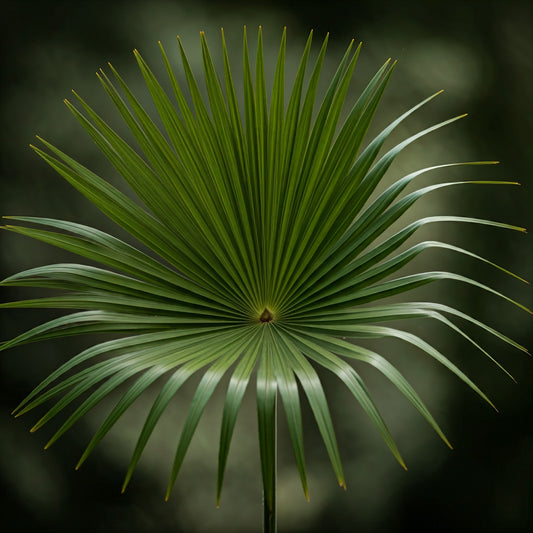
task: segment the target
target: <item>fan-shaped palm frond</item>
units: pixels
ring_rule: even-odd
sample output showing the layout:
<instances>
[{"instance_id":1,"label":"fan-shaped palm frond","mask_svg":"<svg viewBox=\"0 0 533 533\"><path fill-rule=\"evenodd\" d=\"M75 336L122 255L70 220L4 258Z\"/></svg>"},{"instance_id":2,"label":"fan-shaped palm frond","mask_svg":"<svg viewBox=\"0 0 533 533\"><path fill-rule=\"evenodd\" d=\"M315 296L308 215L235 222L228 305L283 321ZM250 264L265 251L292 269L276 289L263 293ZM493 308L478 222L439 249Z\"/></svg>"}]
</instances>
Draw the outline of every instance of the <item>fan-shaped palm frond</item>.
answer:
<instances>
[{"instance_id":1,"label":"fan-shaped palm frond","mask_svg":"<svg viewBox=\"0 0 533 533\"><path fill-rule=\"evenodd\" d=\"M61 291L59 295L1 304L3 308L61 308L76 311L36 327L0 345L0 349L52 338L91 333L115 333L117 337L92 346L63 364L26 397L15 411L18 416L50 400L56 401L32 429L39 428L84 394L84 399L49 440L48 447L107 395L127 382L125 391L82 454L78 467L136 399L156 380L162 384L139 436L124 483L125 489L160 416L181 386L195 373L203 373L187 414L179 440L167 490L169 496L204 408L224 374L231 373L221 421L217 494L219 500L235 421L245 392L255 371L260 452L267 508L274 509L277 397L284 408L304 493L309 494L306 479L300 393L306 396L341 487L345 482L328 403L317 368L322 367L336 375L363 408L400 464L405 463L383 418L352 362L368 363L377 369L409 400L448 446L449 442L413 387L385 357L358 344L360 338L398 338L434 358L490 403L489 399L463 372L433 346L412 333L379 323L420 318L436 319L491 357L453 321L463 319L525 352L522 346L490 327L450 307L432 302L381 303L385 299L440 279L468 283L530 311L491 288L460 274L438 271L399 276L398 271L426 249L441 248L487 262L506 273L512 273L464 249L441 242L427 241L400 248L421 227L434 222L481 224L516 231L524 229L499 222L456 216L438 216L419 219L394 232L386 232L420 197L439 188L469 184L513 185L498 181L449 182L420 188L402 197L404 189L424 173L460 165L484 165L492 162L448 163L415 171L397 180L380 194L373 194L395 157L414 141L461 118L456 117L425 129L378 156L391 131L439 93L408 110L362 149L365 136L395 65L388 60L368 83L341 123L341 113L361 47L350 44L321 101L316 103L319 79L326 52L327 36L310 68L312 34L308 38L290 94L285 95L285 32L282 37L270 97L266 88L262 36L259 30L254 75L244 32L243 101L239 102L222 33L223 73L219 81L204 35L200 34L207 102L204 98L178 39L188 96L184 91L161 45L161 51L173 94L168 96L137 50L135 56L159 117L151 118L111 64L110 75L101 70L97 76L137 143L126 142L79 95L65 104L140 200L136 203L105 180L43 139L35 151L77 190L153 254L149 254L102 231L72 222L32 217L7 217L15 223L4 228L50 244L102 265L58 264L34 268L4 279L2 286L39 287Z\"/></svg>"}]
</instances>

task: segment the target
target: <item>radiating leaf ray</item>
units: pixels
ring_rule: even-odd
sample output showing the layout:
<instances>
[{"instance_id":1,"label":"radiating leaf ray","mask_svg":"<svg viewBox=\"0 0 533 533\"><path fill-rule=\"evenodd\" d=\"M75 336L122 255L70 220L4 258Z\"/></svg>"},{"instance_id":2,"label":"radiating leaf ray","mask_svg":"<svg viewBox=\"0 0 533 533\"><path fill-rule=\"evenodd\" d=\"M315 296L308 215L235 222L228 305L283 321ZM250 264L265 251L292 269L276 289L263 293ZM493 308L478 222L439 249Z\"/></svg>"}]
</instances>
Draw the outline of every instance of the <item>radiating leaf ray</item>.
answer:
<instances>
[{"instance_id":1,"label":"radiating leaf ray","mask_svg":"<svg viewBox=\"0 0 533 533\"><path fill-rule=\"evenodd\" d=\"M342 269L351 269L357 256L397 220L420 198L426 193L446 186L466 184L481 184L516 185L511 182L453 182L420 189L410 194L389 208L394 199L411 181L423 172L455 165L443 165L432 167L410 174L393 185L371 204L368 208L360 217L356 219L337 243L332 247L326 264L330 264L331 268L326 270L323 265L303 281L293 293L300 295L312 286L316 290L318 279L323 286L331 283ZM409 227L405 229L406 238L410 236Z\"/></svg>"},{"instance_id":2,"label":"radiating leaf ray","mask_svg":"<svg viewBox=\"0 0 533 533\"><path fill-rule=\"evenodd\" d=\"M353 368L344 361L328 351L315 344L307 343L302 353L337 375L344 383L357 400L378 429L386 443L400 464L405 468L405 464L394 440L381 414L372 399L363 381ZM300 339L297 335L295 339Z\"/></svg>"},{"instance_id":3,"label":"radiating leaf ray","mask_svg":"<svg viewBox=\"0 0 533 533\"><path fill-rule=\"evenodd\" d=\"M169 497L191 441L202 414L217 385L229 368L241 354L242 350L246 349L246 345L250 343L253 337L238 345L230 345L231 351L226 351L224 357L220 357L204 374L201 381L191 402L180 437L174 460L165 498L167 501Z\"/></svg>"},{"instance_id":4,"label":"radiating leaf ray","mask_svg":"<svg viewBox=\"0 0 533 533\"><path fill-rule=\"evenodd\" d=\"M297 381L289 362L286 359L286 349L284 345L275 334L272 338L274 369L280 394L287 417L288 426L295 454L304 494L307 500L309 500L309 496L305 466L302 416Z\"/></svg>"},{"instance_id":5,"label":"radiating leaf ray","mask_svg":"<svg viewBox=\"0 0 533 533\"><path fill-rule=\"evenodd\" d=\"M386 376L413 405L422 415L446 444L451 448L450 443L419 396L409 383L397 369L382 356L368 349L349 343L343 341L330 335L318 335L314 333L303 334L293 334L304 347L311 348L322 347L332 352L367 363L373 366ZM394 448L393 453L397 450Z\"/></svg>"},{"instance_id":6,"label":"radiating leaf ray","mask_svg":"<svg viewBox=\"0 0 533 533\"><path fill-rule=\"evenodd\" d=\"M287 349L286 353L289 363L299 380L308 400L324 442L338 481L340 486L346 488L346 485L336 438L325 394L318 376L316 372L301 352L292 343L287 342L286 338L282 337L284 343Z\"/></svg>"},{"instance_id":7,"label":"radiating leaf ray","mask_svg":"<svg viewBox=\"0 0 533 533\"><path fill-rule=\"evenodd\" d=\"M124 492L131 479L133 472L156 425L169 403L179 389L193 374L206 366L220 359L222 367L227 359L224 355L229 354L233 362L234 354L232 348L242 348L244 338L248 342L247 335L240 330L230 338L226 338L224 344L220 344L215 338L212 343L203 343L195 349L193 358L173 373L161 389L159 394L153 404L144 424L136 444L123 485L122 490Z\"/></svg>"},{"instance_id":8,"label":"radiating leaf ray","mask_svg":"<svg viewBox=\"0 0 533 533\"><path fill-rule=\"evenodd\" d=\"M217 507L219 506L226 465L232 436L237 417L238 411L253 370L259 356L259 351L260 343L250 348L242 357L233 374L227 390L222 418L219 451L217 483L217 496L216 494ZM258 337L264 335L264 331Z\"/></svg>"},{"instance_id":9,"label":"radiating leaf ray","mask_svg":"<svg viewBox=\"0 0 533 533\"><path fill-rule=\"evenodd\" d=\"M277 382L273 367L272 354L272 340L267 338L262 344L262 352L258 368L256 387L257 411L258 421L260 457L265 505L272 513L275 507L277 459L276 446L277 434Z\"/></svg>"}]
</instances>

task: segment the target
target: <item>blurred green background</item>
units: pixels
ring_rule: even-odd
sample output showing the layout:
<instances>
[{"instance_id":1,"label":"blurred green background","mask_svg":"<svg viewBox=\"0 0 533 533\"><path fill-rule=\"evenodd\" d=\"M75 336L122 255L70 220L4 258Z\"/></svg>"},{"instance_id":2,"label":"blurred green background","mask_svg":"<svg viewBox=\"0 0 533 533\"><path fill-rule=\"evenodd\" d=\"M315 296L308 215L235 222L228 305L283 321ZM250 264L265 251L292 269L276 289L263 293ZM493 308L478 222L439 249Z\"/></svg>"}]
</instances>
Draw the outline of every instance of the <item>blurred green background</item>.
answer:
<instances>
[{"instance_id":1,"label":"blurred green background","mask_svg":"<svg viewBox=\"0 0 533 533\"><path fill-rule=\"evenodd\" d=\"M372 130L373 134L402 112L441 88L446 92L402 126L391 141L397 141L433 123L468 111L470 117L411 146L390 171L389 182L426 165L463 160L498 159L502 164L425 176L426 184L453 178L518 180L521 188L463 188L427 196L414 214L466 214L532 228L533 172L533 3L529 1L368 2L348 1L243 2L239 1L6 1L2 8L2 63L0 213L65 218L115 232L112 224L58 177L27 147L38 133L113 181L116 177L61 102L73 87L103 114L111 108L93 73L110 60L136 91L143 89L131 49L138 48L157 73L161 70L157 40L170 52L179 33L194 66L200 69L198 30L205 30L214 56L219 44L219 28L223 26L238 67L243 23L254 37L257 25L263 25L268 69L272 66L283 26L288 28L288 70L294 67L311 27L318 43L329 30L331 38L324 74L326 80L351 39L364 42L351 96L389 56L400 60ZM456 449L449 451L410 405L373 372L360 369L384 414L409 466L407 473L398 466L369 421L333 379L324 375L346 472L348 491L339 490L310 414L305 417L311 503L303 498L283 418L280 423L279 532L399 532L421 528L429 532L527 532L533 528L533 433L531 425L533 360L476 330L471 334L518 379L515 385L469 344L434 324L421 323L409 329L430 340L473 378L501 410L498 415L451 375L419 353L394 342L380 344L383 352L406 373L444 429ZM90 339L72 339L16 349L0 355L0 529L7 532L180 532L252 532L261 530L261 494L253 389L248 392L237 426L220 510L215 508L215 479L221 396L215 397L205 414L169 504L162 500L184 410L194 390L194 382L180 393L160 424L125 495L119 490L138 431L156 390L141 398L78 473L72 468L114 399L110 398L45 453L42 448L54 427L46 427L32 437L28 431L39 415L33 413L15 420L8 414L25 395L57 365L90 343ZM531 280L533 269L531 238L501 230L441 225L417 236L464 246ZM532 349L532 318L503 301L476 290L445 282L420 291L415 297L451 303ZM447 269L474 277L533 308L531 288L486 266L436 251L416 260L415 268ZM0 236L0 277L36 265L73 259L59 251L1 231ZM7 339L51 316L37 311L3 311L0 316L0 339ZM1 301L18 298L23 293L2 289Z\"/></svg>"}]
</instances>

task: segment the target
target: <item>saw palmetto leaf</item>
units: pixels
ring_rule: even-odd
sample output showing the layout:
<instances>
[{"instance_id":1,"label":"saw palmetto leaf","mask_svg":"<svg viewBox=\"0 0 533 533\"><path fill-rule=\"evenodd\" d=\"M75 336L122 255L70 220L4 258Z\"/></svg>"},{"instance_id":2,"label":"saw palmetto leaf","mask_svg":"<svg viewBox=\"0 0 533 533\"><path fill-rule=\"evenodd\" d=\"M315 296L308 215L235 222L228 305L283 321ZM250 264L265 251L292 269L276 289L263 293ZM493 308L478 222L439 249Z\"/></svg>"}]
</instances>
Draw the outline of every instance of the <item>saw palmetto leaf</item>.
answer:
<instances>
[{"instance_id":1,"label":"saw palmetto leaf","mask_svg":"<svg viewBox=\"0 0 533 533\"><path fill-rule=\"evenodd\" d=\"M266 507L275 508L276 415L278 404L284 409L304 493L308 498L301 399L305 396L341 487L345 481L326 393L321 383L321 372L332 372L360 404L400 464L405 467L399 448L356 367L369 363L405 396L449 447L449 441L415 389L385 355L361 345L362 338L397 338L439 362L490 404L487 395L428 340L383 322L434 319L470 342L472 346L501 367L456 321L466 321L520 350L526 349L495 329L451 307L433 302L380 302L438 280L466 283L531 313L526 307L478 281L454 272L399 272L422 252L437 248L470 256L522 281L518 276L473 252L432 239L401 248L421 227L436 223L472 224L519 232L525 229L500 222L460 216L434 216L412 221L393 233L386 233L420 199L447 186L511 186L517 183L500 181L453 181L423 186L403 196L404 189L434 170L490 164L494 162L443 163L399 177L379 195L375 191L397 155L415 141L463 117L455 117L418 132L379 156L392 130L440 93L412 107L365 145L365 138L395 65L388 60L381 66L349 109L345 109L349 86L362 47L350 44L319 102L317 94L328 41L327 36L312 62L312 33L307 41L292 86L286 94L285 66L286 36L284 31L269 94L264 67L262 34L260 29L254 66L244 31L242 100L233 78L227 47L222 33L223 72L217 74L205 36L201 34L204 93L178 39L182 70L179 75L160 45L171 93L167 93L137 50L134 54L157 115L151 116L112 65L97 77L135 141L123 139L78 93L66 106L136 196L136 201L45 140L33 150L100 210L132 236L130 242L74 222L32 217L8 217L4 229L56 246L92 262L91 266L76 263L41 266L7 277L2 286L39 287L55 291L49 296L0 304L2 308L66 308L74 312L49 321L0 344L2 350L29 342L88 333L116 334L68 360L30 393L15 410L17 416L52 400L52 405L32 429L39 429L74 401L79 403L48 442L52 444L113 390L122 393L80 458L78 468L129 407L155 382L161 386L137 441L124 484L125 489L161 415L184 383L197 372L203 374L184 419L167 490L170 494L203 411L223 376L230 373L221 422L217 492L218 505L235 422L247 388L255 380L261 461Z\"/></svg>"}]
</instances>

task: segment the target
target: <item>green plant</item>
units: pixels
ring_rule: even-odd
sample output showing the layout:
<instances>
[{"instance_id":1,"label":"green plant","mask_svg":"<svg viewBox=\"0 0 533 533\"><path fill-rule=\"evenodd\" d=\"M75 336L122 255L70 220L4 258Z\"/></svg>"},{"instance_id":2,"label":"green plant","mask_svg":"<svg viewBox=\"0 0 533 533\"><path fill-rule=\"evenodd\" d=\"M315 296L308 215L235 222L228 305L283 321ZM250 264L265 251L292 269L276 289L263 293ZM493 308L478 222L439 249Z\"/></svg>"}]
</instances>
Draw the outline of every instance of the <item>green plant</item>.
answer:
<instances>
[{"instance_id":1,"label":"green plant","mask_svg":"<svg viewBox=\"0 0 533 533\"><path fill-rule=\"evenodd\" d=\"M489 403L487 396L456 366L432 346L414 334L378 323L399 320L428 318L440 321L498 363L451 320L455 318L469 322L523 351L523 347L496 330L449 306L428 302L381 303L377 301L440 279L467 283L501 297L529 312L525 307L475 280L449 272L424 272L394 278L395 274L425 249L442 248L476 258L518 277L469 251L434 240L400 248L420 227L436 222L469 223L525 231L509 224L457 216L439 216L420 219L389 236L385 233L419 198L436 189L463 184L512 184L499 181L450 182L424 187L402 196L403 190L422 174L437 169L493 162L449 163L418 170L396 181L382 193L372 195L395 157L413 141L462 117L449 119L412 136L378 157L385 141L396 126L438 94L433 95L399 117L362 149L364 138L395 65L388 61L377 71L340 125L340 116L360 49L350 44L319 106L314 105L328 38L324 41L306 84L312 33L307 42L287 104L284 95L285 32L282 38L269 102L263 60L262 34L259 29L254 77L244 32L243 112L238 102L223 34L224 83L219 82L204 35L200 34L208 103L203 98L180 42L178 41L191 104L180 86L162 47L174 101L166 94L138 52L136 58L164 128L161 132L112 66L113 81L101 70L98 77L139 146L126 142L76 93L77 107L67 100L65 104L135 193L142 206L42 138L45 149L33 147L40 156L100 210L154 253L148 254L104 232L72 222L30 217L6 217L16 222L4 228L53 245L103 265L59 264L37 267L6 278L1 285L45 288L64 291L55 296L0 304L4 308L60 308L78 311L50 321L1 344L1 350L29 342L88 333L119 334L113 339L98 343L69 360L42 382L14 409L17 416L59 396L58 400L34 426L36 431L73 401L91 391L48 442L47 448L110 392L128 382L124 393L80 457L78 468L124 412L155 380L165 380L140 433L123 486L124 491L157 421L178 389L196 372L203 372L179 439L167 491L168 498L204 408L222 377L231 372L221 423L217 493L218 506L235 421L245 390L256 371L257 414L265 506L265 532L276 529L276 416L278 395L284 408L304 493L308 496L304 455L300 391L306 395L340 485L346 485L327 401L316 366L335 374L361 405L402 467L403 459L381 415L352 363L372 365L400 390L448 445L448 440L412 386L386 358L358 344L358 339L394 337L413 345L441 363Z\"/></svg>"}]
</instances>

